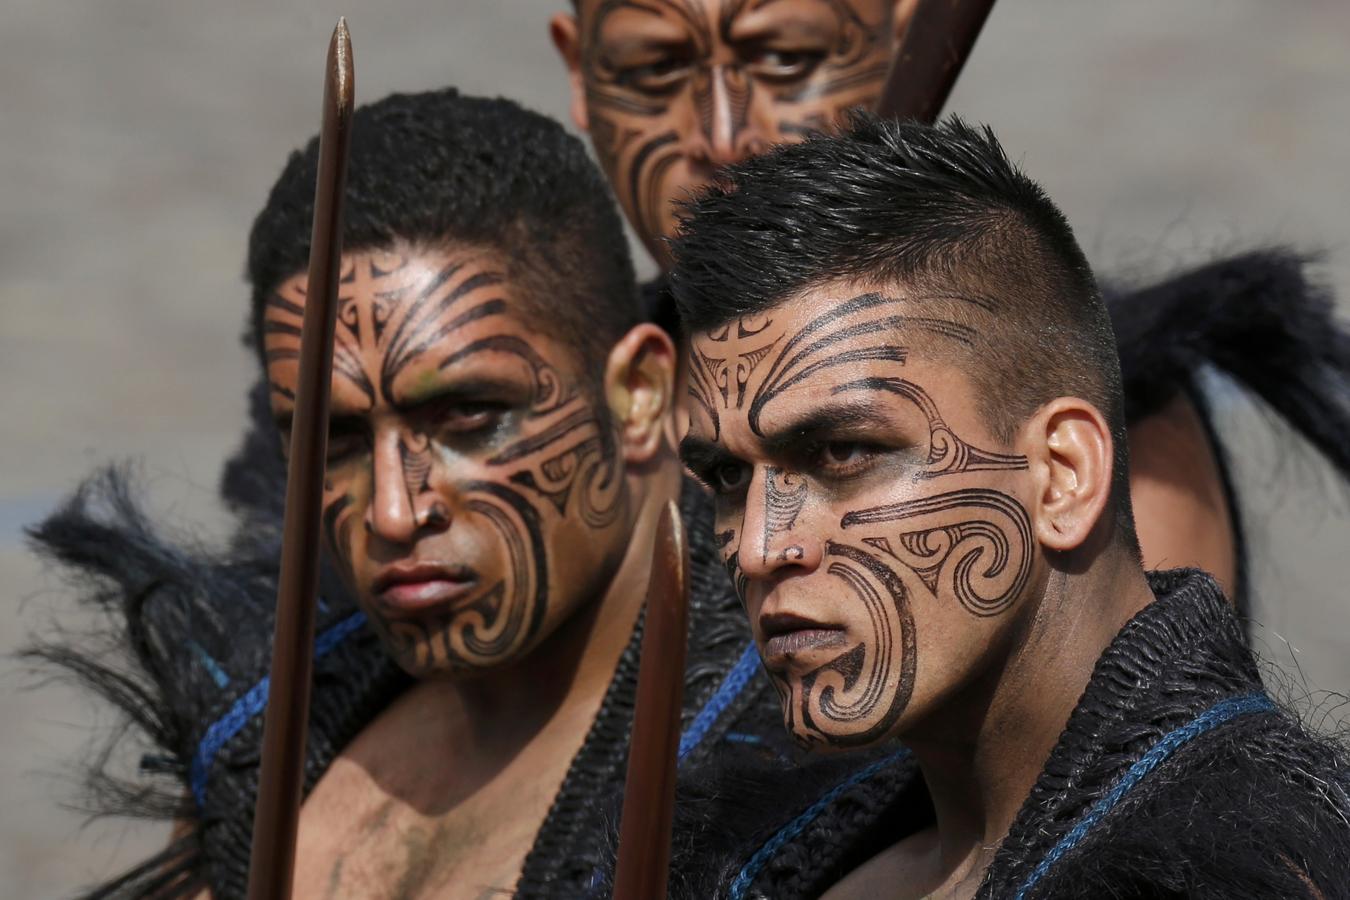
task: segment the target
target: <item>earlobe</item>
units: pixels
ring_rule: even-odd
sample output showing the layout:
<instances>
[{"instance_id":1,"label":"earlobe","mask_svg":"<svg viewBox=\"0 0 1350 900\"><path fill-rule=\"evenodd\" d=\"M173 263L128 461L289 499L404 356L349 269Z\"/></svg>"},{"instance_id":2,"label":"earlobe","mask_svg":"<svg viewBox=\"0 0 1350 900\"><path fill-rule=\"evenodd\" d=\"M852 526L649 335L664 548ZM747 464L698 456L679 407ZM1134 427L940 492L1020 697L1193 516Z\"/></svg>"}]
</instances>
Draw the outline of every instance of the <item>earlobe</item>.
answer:
<instances>
[{"instance_id":1,"label":"earlobe","mask_svg":"<svg viewBox=\"0 0 1350 900\"><path fill-rule=\"evenodd\" d=\"M1042 407L1027 424L1028 458L1037 479L1035 527L1038 541L1047 549L1059 552L1073 551L1086 544L1109 507L1112 492L1113 442L1109 427L1101 413L1090 404L1077 398L1060 398Z\"/></svg>"},{"instance_id":2,"label":"earlobe","mask_svg":"<svg viewBox=\"0 0 1350 900\"><path fill-rule=\"evenodd\" d=\"M648 462L657 456L667 444L668 425L672 412L675 375L675 350L671 339L664 330L650 323L643 323L630 330L612 349L607 362L604 384L607 405L620 434L622 450L626 461L631 464Z\"/></svg>"},{"instance_id":3,"label":"earlobe","mask_svg":"<svg viewBox=\"0 0 1350 900\"><path fill-rule=\"evenodd\" d=\"M581 63L581 47L578 24L574 15L559 12L552 17L549 28L552 41L568 71L568 77L571 94L570 113L577 128L585 133L589 131L588 109L585 100L585 86Z\"/></svg>"}]
</instances>

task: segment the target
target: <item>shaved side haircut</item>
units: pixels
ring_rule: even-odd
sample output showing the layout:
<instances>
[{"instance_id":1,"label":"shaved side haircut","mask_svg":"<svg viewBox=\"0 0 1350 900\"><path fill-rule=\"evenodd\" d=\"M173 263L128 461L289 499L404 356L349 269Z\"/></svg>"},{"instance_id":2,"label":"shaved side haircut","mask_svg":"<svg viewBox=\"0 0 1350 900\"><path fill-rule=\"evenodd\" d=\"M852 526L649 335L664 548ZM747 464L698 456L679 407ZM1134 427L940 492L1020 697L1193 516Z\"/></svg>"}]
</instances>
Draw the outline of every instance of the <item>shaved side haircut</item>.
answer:
<instances>
[{"instance_id":1,"label":"shaved side haircut","mask_svg":"<svg viewBox=\"0 0 1350 900\"><path fill-rule=\"evenodd\" d=\"M1042 189L1012 163L989 128L972 126L954 116L934 126L884 120L856 112L837 135L819 135L725 169L717 183L684 206L687 216L673 244L676 265L670 279L685 333L709 330L774 307L807 290L837 282L921 294L924 307L974 330L975 339L966 346L929 337L931 350L956 360L973 382L989 430L1006 442L1041 405L1059 396L1077 396L1093 404L1108 421L1115 449L1112 501L1120 534L1137 554L1129 496L1126 424L1115 336L1095 278L1064 216Z\"/></svg>"}]
</instances>

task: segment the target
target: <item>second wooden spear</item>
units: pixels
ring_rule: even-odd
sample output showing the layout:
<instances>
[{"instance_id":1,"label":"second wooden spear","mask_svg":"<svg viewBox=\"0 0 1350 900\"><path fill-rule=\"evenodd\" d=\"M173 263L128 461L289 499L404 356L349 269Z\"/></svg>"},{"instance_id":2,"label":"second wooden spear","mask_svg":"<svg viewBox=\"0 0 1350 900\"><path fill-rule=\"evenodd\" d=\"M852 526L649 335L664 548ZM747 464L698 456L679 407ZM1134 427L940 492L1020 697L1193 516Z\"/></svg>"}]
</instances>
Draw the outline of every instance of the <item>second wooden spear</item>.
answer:
<instances>
[{"instance_id":1,"label":"second wooden spear","mask_svg":"<svg viewBox=\"0 0 1350 900\"><path fill-rule=\"evenodd\" d=\"M253 828L248 895L251 900L283 900L290 897L294 870L296 836L302 792L314 644L314 611L318 586L318 563L333 351L342 238L342 213L354 100L353 64L349 32L343 17L333 32L326 60L319 153L309 265L289 463L282 550L269 689Z\"/></svg>"},{"instance_id":2,"label":"second wooden spear","mask_svg":"<svg viewBox=\"0 0 1350 900\"><path fill-rule=\"evenodd\" d=\"M994 4L994 0L920 0L895 55L876 112L885 118L912 119L931 124L937 119L953 87Z\"/></svg>"},{"instance_id":3,"label":"second wooden spear","mask_svg":"<svg viewBox=\"0 0 1350 900\"><path fill-rule=\"evenodd\" d=\"M615 900L660 900L666 896L687 639L688 589L687 580L688 552L678 506L669 500L658 522L648 589L634 719L630 743L613 896Z\"/></svg>"}]
</instances>

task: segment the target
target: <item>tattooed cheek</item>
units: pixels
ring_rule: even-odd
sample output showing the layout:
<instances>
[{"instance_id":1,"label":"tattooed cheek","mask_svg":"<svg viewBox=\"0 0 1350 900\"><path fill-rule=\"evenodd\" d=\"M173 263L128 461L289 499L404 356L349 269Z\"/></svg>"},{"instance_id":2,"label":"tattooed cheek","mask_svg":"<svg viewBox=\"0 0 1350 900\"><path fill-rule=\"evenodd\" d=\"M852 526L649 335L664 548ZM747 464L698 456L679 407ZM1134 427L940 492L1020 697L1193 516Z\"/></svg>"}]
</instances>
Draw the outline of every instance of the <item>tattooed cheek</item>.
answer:
<instances>
[{"instance_id":1,"label":"tattooed cheek","mask_svg":"<svg viewBox=\"0 0 1350 900\"><path fill-rule=\"evenodd\" d=\"M356 502L350 493L343 493L325 504L322 513L323 531L330 551L335 559L346 571L351 572L351 552L348 543L350 532L350 525Z\"/></svg>"}]
</instances>

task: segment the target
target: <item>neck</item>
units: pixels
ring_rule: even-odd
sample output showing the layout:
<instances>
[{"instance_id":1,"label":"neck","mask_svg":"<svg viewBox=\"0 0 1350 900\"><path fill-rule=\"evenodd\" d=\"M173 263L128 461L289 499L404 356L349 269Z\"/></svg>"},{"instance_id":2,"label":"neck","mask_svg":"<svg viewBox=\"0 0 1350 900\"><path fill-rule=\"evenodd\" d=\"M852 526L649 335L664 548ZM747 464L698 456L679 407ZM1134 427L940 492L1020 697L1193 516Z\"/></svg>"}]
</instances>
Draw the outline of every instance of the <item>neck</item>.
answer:
<instances>
[{"instance_id":1,"label":"neck","mask_svg":"<svg viewBox=\"0 0 1350 900\"><path fill-rule=\"evenodd\" d=\"M630 639L636 619L645 599L652 558L652 549L659 512L670 499L678 500L681 481L680 470L673 458L630 477L630 494L636 505L627 527L631 536L615 570L600 595L589 601L522 661L512 667L488 672L485 677L462 681L457 685L468 715L483 723L502 715L520 722L523 710L565 710L578 704L589 707L599 702L612 679L617 661Z\"/></svg>"},{"instance_id":2,"label":"neck","mask_svg":"<svg viewBox=\"0 0 1350 900\"><path fill-rule=\"evenodd\" d=\"M446 713L446 726L459 732L458 740L464 752L492 756L512 753L547 729L587 730L612 679L618 660L630 639L636 618L645 598L657 519L666 502L679 496L681 472L673 457L630 476L630 494L636 505L628 525L631 538L614 571L599 596L583 604L575 614L517 664L488 671L479 677L423 681L412 691L437 698L434 703ZM464 743L465 728L474 738Z\"/></svg>"},{"instance_id":3,"label":"neck","mask_svg":"<svg viewBox=\"0 0 1350 900\"><path fill-rule=\"evenodd\" d=\"M981 875L1034 785L1083 692L1098 659L1123 626L1154 597L1138 564L1121 553L1100 556L1085 572L1052 569L1039 599L1020 608L1018 623L996 663L904 738L918 761L935 806L941 867L953 884Z\"/></svg>"}]
</instances>

